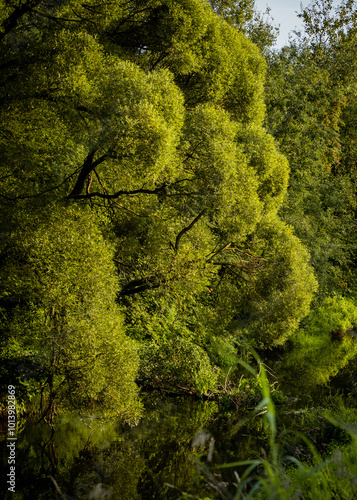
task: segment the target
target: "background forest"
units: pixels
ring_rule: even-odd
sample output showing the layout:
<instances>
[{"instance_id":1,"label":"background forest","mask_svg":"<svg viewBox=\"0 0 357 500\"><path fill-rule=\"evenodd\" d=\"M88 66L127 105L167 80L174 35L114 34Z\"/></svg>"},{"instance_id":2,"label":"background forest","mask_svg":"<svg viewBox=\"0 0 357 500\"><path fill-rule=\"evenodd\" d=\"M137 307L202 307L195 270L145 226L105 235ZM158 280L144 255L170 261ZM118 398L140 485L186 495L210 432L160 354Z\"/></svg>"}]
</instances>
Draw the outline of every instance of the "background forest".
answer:
<instances>
[{"instance_id":1,"label":"background forest","mask_svg":"<svg viewBox=\"0 0 357 500\"><path fill-rule=\"evenodd\" d=\"M137 422L142 410L137 385L198 394L216 392L229 371L232 377L241 359L249 361L249 349L286 351L286 367L301 367L301 383L324 383L357 354L356 259L357 161L357 20L355 2L347 0L334 11L331 0L318 0L300 13L306 30L280 51L273 50L275 28L254 9L254 1L152 0L134 1L78 0L0 0L0 211L0 275L1 383L4 396L9 383L16 385L19 406L40 408L43 416L51 421L57 409L89 409L117 415L126 422Z\"/></svg>"}]
</instances>

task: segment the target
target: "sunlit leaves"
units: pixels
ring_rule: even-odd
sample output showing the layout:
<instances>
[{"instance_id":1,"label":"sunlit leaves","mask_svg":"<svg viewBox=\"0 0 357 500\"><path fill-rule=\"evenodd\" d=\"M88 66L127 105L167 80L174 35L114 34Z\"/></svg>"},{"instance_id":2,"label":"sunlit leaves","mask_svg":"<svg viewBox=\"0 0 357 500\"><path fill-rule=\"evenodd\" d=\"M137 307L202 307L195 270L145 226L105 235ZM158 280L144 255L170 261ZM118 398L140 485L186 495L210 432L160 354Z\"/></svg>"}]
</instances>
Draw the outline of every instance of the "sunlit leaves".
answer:
<instances>
[{"instance_id":1,"label":"sunlit leaves","mask_svg":"<svg viewBox=\"0 0 357 500\"><path fill-rule=\"evenodd\" d=\"M65 387L65 372L81 371L80 383L74 375L66 386L73 395L73 402L101 401L104 406L115 391L120 362L128 374L127 386L131 388L137 362L124 336L115 300L123 307L127 332L139 342L152 338L161 347L173 331L182 341L182 353L191 350L205 359L207 378L212 372L211 360L222 359L223 365L232 354L233 343L218 340L232 324L233 318L251 312L252 316L236 333L240 342L249 328L248 340L265 344L283 343L306 312L315 286L306 251L276 216L286 193L289 169L272 138L263 130L265 62L258 48L201 0L158 0L109 3L105 1L82 3L76 1L50 6L47 13L30 8L3 39L0 108L4 174L0 178L4 233L9 234L9 252L21 255L29 279L21 280L16 262L4 256L8 276L7 293L15 295L16 322L9 318L14 338L24 340L19 331L29 322L28 343L50 360L50 350L59 347L59 338L63 339L62 371L49 360L46 368L57 374L59 387ZM202 369L197 365L187 385L209 387L197 374ZM95 381L79 363L87 357L92 365ZM118 281L114 279L109 263L114 256ZM126 392L122 387L114 399L123 403ZM128 363L117 343L128 348ZM23 308L25 321L16 315ZM117 349L118 357L108 355Z\"/></svg>"},{"instance_id":2,"label":"sunlit leaves","mask_svg":"<svg viewBox=\"0 0 357 500\"><path fill-rule=\"evenodd\" d=\"M85 214L72 209L53 209L46 216L28 213L19 215L17 223L2 245L3 266L2 271L3 290L0 299L7 311L6 332L7 342L2 345L8 356L26 364L26 351L32 348L40 364L38 371L33 374L35 393L42 385L52 405L55 401L71 408L83 409L98 403L102 409L108 409L124 418L131 419L137 417L139 408L135 400L137 392L134 383L137 364L136 354L130 342L124 335L120 312L114 302L117 286L112 260L112 250L93 223ZM18 343L22 349L13 349Z\"/></svg>"}]
</instances>

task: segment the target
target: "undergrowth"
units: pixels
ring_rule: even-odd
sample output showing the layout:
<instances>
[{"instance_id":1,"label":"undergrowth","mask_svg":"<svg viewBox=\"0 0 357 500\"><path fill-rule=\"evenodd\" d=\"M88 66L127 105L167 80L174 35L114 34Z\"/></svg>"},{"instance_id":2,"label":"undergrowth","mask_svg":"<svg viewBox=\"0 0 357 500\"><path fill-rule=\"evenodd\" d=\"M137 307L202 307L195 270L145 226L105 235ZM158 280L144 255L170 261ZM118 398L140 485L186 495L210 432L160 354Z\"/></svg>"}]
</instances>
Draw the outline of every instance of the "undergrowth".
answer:
<instances>
[{"instance_id":1,"label":"undergrowth","mask_svg":"<svg viewBox=\"0 0 357 500\"><path fill-rule=\"evenodd\" d=\"M330 404L331 411L323 413L321 409L314 409L310 412L306 411L298 424L292 420L292 426L278 431L276 410L264 366L255 355L260 367L258 375L251 366L245 365L251 373L259 377L262 398L255 410L255 414L265 413L263 417L269 443L267 454L263 449L260 457L226 464L209 466L203 454L196 454L195 458L198 470L207 487L208 495L204 497L189 493L182 493L181 499L203 500L220 499L229 500L252 499L261 500L265 499L274 500L351 500L357 498L357 438L356 411L344 407L341 398L331 399ZM219 469L233 469L234 480L229 483L221 482Z\"/></svg>"}]
</instances>

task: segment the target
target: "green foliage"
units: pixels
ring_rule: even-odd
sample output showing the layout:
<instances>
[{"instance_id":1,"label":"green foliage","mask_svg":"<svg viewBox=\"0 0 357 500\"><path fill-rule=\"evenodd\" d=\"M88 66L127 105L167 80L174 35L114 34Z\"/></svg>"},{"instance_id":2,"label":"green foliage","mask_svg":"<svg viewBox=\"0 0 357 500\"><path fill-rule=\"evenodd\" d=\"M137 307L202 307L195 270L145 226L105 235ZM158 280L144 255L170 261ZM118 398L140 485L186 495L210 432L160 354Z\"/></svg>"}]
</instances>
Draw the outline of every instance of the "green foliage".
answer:
<instances>
[{"instance_id":1,"label":"green foliage","mask_svg":"<svg viewBox=\"0 0 357 500\"><path fill-rule=\"evenodd\" d=\"M237 141L242 145L250 166L253 170L259 182L259 186L257 191L260 200L263 204L263 209L265 214L276 213L281 206L288 186L289 170L287 160L277 149L276 144L272 136L267 134L262 128L254 127L247 128L240 127L237 137Z\"/></svg>"},{"instance_id":2,"label":"green foliage","mask_svg":"<svg viewBox=\"0 0 357 500\"><path fill-rule=\"evenodd\" d=\"M225 392L219 395L218 400L220 409L225 412L232 410L240 413L255 407L260 402L262 387L261 382L258 376L246 378L242 376L237 387L233 387L228 390L225 387Z\"/></svg>"},{"instance_id":3,"label":"green foliage","mask_svg":"<svg viewBox=\"0 0 357 500\"><path fill-rule=\"evenodd\" d=\"M292 350L287 354L284 363L287 372L298 366L297 375L299 379L299 384L303 383L308 387L325 383L341 369L357 354L357 344L354 330L357 319L357 309L353 301L337 296L325 298L320 307L313 310L304 321L304 326L299 329L291 339L293 346Z\"/></svg>"},{"instance_id":4,"label":"green foliage","mask_svg":"<svg viewBox=\"0 0 357 500\"><path fill-rule=\"evenodd\" d=\"M209 391L214 391L217 383L217 372L211 365L208 355L203 349L191 342L181 338L170 341L161 341L159 345L153 342L141 344L140 353L142 361L140 368L139 375L141 382L160 388L171 388L174 390L180 389L189 392L197 392L205 394Z\"/></svg>"},{"instance_id":5,"label":"green foliage","mask_svg":"<svg viewBox=\"0 0 357 500\"><path fill-rule=\"evenodd\" d=\"M357 307L353 301L341 296L333 296L325 299L319 308L315 309L304 321L304 330L307 334L309 338L313 339L322 338L326 339L332 332L340 331L347 335L349 331L353 330L357 322ZM295 338L297 343L299 343L299 334L297 333Z\"/></svg>"},{"instance_id":6,"label":"green foliage","mask_svg":"<svg viewBox=\"0 0 357 500\"><path fill-rule=\"evenodd\" d=\"M355 238L355 210L356 202L354 149L355 121L355 82L356 14L354 1L343 2L335 10L330 0L318 0L302 10L300 16L304 22L305 32L278 53L269 57L267 93L267 127L279 143L281 150L289 159L291 174L287 197L281 212L283 219L293 226L297 235L310 251L312 263L319 282L319 293L321 299L335 292L340 294L355 293L354 253L356 245Z\"/></svg>"},{"instance_id":7,"label":"green foliage","mask_svg":"<svg viewBox=\"0 0 357 500\"><path fill-rule=\"evenodd\" d=\"M278 216L288 186L289 167L276 142L263 127L265 113L264 90L266 63L259 49L236 26L253 37L253 31L262 46L268 46L270 28L253 15L252 4L210 4L199 0L102 1L83 4L76 0L49 6L45 15L38 1L27 1L22 8L8 5L1 15L0 54L0 146L4 153L0 183L1 231L5 234L2 272L9 300L1 299L11 354L6 354L9 368L19 356L47 360L38 376L57 399L87 407L93 402L107 408L112 396L125 415L124 406L131 407L137 358L125 333L137 343L145 370L150 370L148 358L158 360L144 380L173 380L195 392L206 392L216 384L212 366L227 369L234 364L234 350L245 351L249 343L265 347L284 344L308 311L316 286L307 251ZM120 365L128 376L114 395ZM20 256L29 279L22 279L14 254ZM83 360L87 358L92 371L82 368ZM115 374L115 383L108 383L111 373ZM176 350L184 354L176 361Z\"/></svg>"},{"instance_id":8,"label":"green foliage","mask_svg":"<svg viewBox=\"0 0 357 500\"><path fill-rule=\"evenodd\" d=\"M271 47L275 43L279 30L276 26L272 25L273 19L269 19L270 10L268 7L264 13L257 11L253 0L209 0L214 11L237 29L247 35L252 42L254 43L263 51Z\"/></svg>"},{"instance_id":9,"label":"green foliage","mask_svg":"<svg viewBox=\"0 0 357 500\"><path fill-rule=\"evenodd\" d=\"M262 96L265 63L257 48L240 33L214 14L206 4L199 0L181 0L174 2L170 1L150 2L143 10L140 2L128 7L117 27L114 22L109 35L112 42L127 51L130 56L146 69L168 68L176 77L176 81L183 92L187 103L191 106L207 102L220 103L240 120L261 123L264 111ZM145 54L143 58L139 50L145 46Z\"/></svg>"},{"instance_id":10,"label":"green foliage","mask_svg":"<svg viewBox=\"0 0 357 500\"><path fill-rule=\"evenodd\" d=\"M221 335L217 336L207 335L208 339L205 348L213 364L222 368L222 370L226 373L231 369L236 367L238 362L237 357L237 348L235 342L235 337L228 334L228 331L225 336Z\"/></svg>"},{"instance_id":11,"label":"green foliage","mask_svg":"<svg viewBox=\"0 0 357 500\"><path fill-rule=\"evenodd\" d=\"M308 253L297 238L292 234L292 229L273 217L259 224L247 247L244 257L247 267L245 280L237 283L231 282L225 289L225 293L218 297L217 307L232 308L232 314L236 318L231 323L230 328L237 333L241 332L261 347L270 347L284 343L287 339L296 329L300 321L309 311L310 302L317 285L308 260ZM249 274L250 266L257 269L254 274Z\"/></svg>"},{"instance_id":12,"label":"green foliage","mask_svg":"<svg viewBox=\"0 0 357 500\"><path fill-rule=\"evenodd\" d=\"M98 230L86 213L72 208L47 208L46 213L20 213L16 225L3 241L1 254L3 261L1 276L3 286L0 298L3 311L1 326L3 334L2 355L5 363L17 364L20 378L27 387L28 397L40 392L48 407L44 411L51 413L54 404L82 410L93 408L97 404L101 410L112 412L128 420L138 418L140 406L136 401L137 391L134 381L138 364L137 355L130 341L124 335L120 311L115 304L117 282L112 261L112 247L106 243Z\"/></svg>"},{"instance_id":13,"label":"green foliage","mask_svg":"<svg viewBox=\"0 0 357 500\"><path fill-rule=\"evenodd\" d=\"M357 438L354 423L357 412L342 407L335 401L334 409L340 417L339 421L333 416L321 416L322 409L316 410L299 424L304 427L304 435L292 427L278 435L277 428L279 418L276 413L264 367L261 366L260 379L263 398L256 408L256 412L265 409L264 419L269 438L269 452L264 454L264 458L247 459L214 466L214 470L231 468L235 469L235 498L274 499L282 500L301 497L311 499L355 498L357 487L355 479L357 459ZM207 469L203 464L199 462L199 469L203 471L209 486L215 490L219 489L221 499L229 495L228 485L220 483ZM327 443L314 443L305 435L313 425L311 432L320 431L322 440L329 438L332 450L324 449L325 459L320 454L318 449ZM288 454L288 442L290 447L295 444L294 454ZM199 496L187 495L182 498L200 498ZM294 434L298 441L291 438L288 433ZM249 371L254 371L249 365ZM242 471L239 475L237 470Z\"/></svg>"}]
</instances>

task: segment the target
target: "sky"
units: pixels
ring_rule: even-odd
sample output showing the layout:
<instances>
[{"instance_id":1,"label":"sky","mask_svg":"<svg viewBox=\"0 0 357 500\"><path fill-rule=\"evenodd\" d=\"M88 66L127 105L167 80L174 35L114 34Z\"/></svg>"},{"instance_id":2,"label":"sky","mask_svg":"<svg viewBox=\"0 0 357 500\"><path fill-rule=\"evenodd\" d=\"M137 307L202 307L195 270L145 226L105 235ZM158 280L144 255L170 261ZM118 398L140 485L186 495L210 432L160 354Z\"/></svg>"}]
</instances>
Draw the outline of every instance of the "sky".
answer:
<instances>
[{"instance_id":1,"label":"sky","mask_svg":"<svg viewBox=\"0 0 357 500\"><path fill-rule=\"evenodd\" d=\"M304 7L308 6L311 2L310 0L255 0L256 7L258 11L264 12L268 6L271 8L270 15L274 20L273 25L280 25L280 33L275 48L280 48L288 42L289 34L292 30L302 28L302 23L296 14L301 12L300 4L302 3ZM341 3L337 0L333 2L335 6Z\"/></svg>"},{"instance_id":2,"label":"sky","mask_svg":"<svg viewBox=\"0 0 357 500\"><path fill-rule=\"evenodd\" d=\"M280 25L280 34L278 38L276 48L280 48L288 42L288 38L289 32L301 25L300 19L297 16L297 12L300 12L300 0L256 0L255 2L257 10L264 12L268 6L271 8L270 15L274 20L273 25ZM303 2L304 7L310 3L308 2Z\"/></svg>"}]
</instances>

